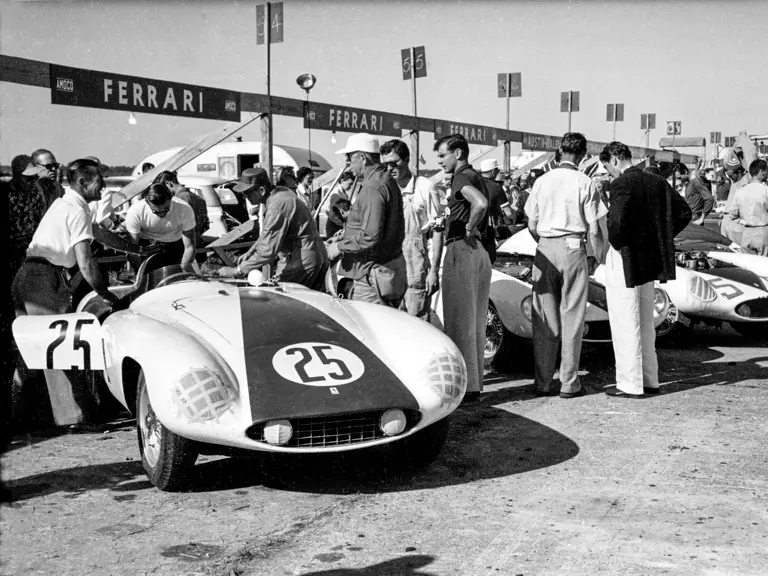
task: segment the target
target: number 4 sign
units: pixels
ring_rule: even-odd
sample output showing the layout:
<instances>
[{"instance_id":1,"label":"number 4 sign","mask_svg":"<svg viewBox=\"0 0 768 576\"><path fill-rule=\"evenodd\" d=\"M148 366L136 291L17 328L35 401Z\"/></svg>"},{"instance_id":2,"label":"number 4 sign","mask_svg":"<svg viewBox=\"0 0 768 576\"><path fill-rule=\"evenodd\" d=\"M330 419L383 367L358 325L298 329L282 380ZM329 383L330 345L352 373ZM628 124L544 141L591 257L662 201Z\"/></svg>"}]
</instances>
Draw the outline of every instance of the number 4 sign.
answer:
<instances>
[{"instance_id":1,"label":"number 4 sign","mask_svg":"<svg viewBox=\"0 0 768 576\"><path fill-rule=\"evenodd\" d=\"M269 3L270 11L270 44L283 42L284 38L284 29L283 6L283 2ZM265 44L265 26L264 26L266 15L265 4L256 5L257 29L257 45L261 45Z\"/></svg>"},{"instance_id":2,"label":"number 4 sign","mask_svg":"<svg viewBox=\"0 0 768 576\"><path fill-rule=\"evenodd\" d=\"M98 370L104 369L101 326L94 315L87 313L35 316L23 316L16 319L13 325L13 333L19 349L29 369Z\"/></svg>"}]
</instances>

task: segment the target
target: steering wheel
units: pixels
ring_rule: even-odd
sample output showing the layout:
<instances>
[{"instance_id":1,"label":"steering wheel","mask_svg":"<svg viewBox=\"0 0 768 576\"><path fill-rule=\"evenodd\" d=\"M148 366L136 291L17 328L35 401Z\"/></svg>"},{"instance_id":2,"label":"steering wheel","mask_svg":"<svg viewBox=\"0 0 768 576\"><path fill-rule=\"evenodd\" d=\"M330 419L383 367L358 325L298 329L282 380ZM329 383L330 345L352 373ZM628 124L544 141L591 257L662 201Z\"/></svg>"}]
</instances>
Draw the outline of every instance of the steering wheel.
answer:
<instances>
[{"instance_id":1,"label":"steering wheel","mask_svg":"<svg viewBox=\"0 0 768 576\"><path fill-rule=\"evenodd\" d=\"M171 282L178 281L184 279L194 278L198 279L200 277L196 274L187 272L179 272L170 275L164 278L158 282L155 286L155 288L158 288L171 283Z\"/></svg>"}]
</instances>

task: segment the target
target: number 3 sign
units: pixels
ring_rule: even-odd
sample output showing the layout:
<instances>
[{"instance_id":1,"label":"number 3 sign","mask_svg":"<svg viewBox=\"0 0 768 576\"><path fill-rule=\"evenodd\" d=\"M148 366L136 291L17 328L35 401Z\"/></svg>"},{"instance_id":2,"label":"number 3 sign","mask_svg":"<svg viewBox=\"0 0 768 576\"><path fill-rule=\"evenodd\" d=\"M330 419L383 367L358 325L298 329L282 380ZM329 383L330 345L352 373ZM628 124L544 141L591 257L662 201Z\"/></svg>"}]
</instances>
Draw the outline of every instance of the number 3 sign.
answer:
<instances>
[{"instance_id":1,"label":"number 3 sign","mask_svg":"<svg viewBox=\"0 0 768 576\"><path fill-rule=\"evenodd\" d=\"M364 364L355 354L337 345L313 342L306 342L287 346L281 349L273 356L272 363L277 373L286 379L299 384L311 386L331 387L350 383L360 378L364 371Z\"/></svg>"},{"instance_id":2,"label":"number 3 sign","mask_svg":"<svg viewBox=\"0 0 768 576\"><path fill-rule=\"evenodd\" d=\"M20 352L29 369L99 370L104 369L104 359L102 349L101 326L94 315L87 313L37 316L23 316L16 319L13 324L13 333Z\"/></svg>"}]
</instances>

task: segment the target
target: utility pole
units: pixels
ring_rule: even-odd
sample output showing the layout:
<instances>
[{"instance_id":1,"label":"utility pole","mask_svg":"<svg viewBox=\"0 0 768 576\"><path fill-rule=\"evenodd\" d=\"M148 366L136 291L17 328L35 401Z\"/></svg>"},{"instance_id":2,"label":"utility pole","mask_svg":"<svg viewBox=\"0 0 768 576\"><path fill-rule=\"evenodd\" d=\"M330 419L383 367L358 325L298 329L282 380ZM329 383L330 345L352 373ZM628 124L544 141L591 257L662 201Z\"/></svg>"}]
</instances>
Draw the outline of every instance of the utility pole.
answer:
<instances>
[{"instance_id":1,"label":"utility pole","mask_svg":"<svg viewBox=\"0 0 768 576\"><path fill-rule=\"evenodd\" d=\"M261 165L267 172L271 182L273 178L273 136L272 113L271 85L271 5L268 1L264 7L265 14L264 23L265 57L266 83L267 107L267 112L262 116L261 125L261 156L260 161Z\"/></svg>"},{"instance_id":2,"label":"utility pole","mask_svg":"<svg viewBox=\"0 0 768 576\"><path fill-rule=\"evenodd\" d=\"M419 121L417 111L416 66L416 51L415 47L411 47L410 52L412 67L411 80L412 78L412 114L415 119L416 125L410 136L411 145L411 149L414 155L414 173L417 178L419 176L420 162L419 139Z\"/></svg>"}]
</instances>

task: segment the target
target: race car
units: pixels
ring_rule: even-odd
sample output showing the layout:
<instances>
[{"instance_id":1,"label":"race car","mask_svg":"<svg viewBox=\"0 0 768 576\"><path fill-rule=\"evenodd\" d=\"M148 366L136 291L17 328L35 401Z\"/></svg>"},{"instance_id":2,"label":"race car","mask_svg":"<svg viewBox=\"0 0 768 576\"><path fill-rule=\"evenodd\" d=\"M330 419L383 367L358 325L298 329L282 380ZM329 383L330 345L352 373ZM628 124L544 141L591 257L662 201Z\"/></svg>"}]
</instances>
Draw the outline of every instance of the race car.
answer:
<instances>
[{"instance_id":1,"label":"race car","mask_svg":"<svg viewBox=\"0 0 768 576\"><path fill-rule=\"evenodd\" d=\"M134 284L110 288L130 305L103 318L107 306L93 293L81 302L76 313L53 316L26 316L17 319L12 328L20 351L29 368L101 371L111 394L136 416L141 461L151 483L163 490L180 489L188 482L197 456L236 449L274 453L325 453L378 448L413 466L426 465L437 456L447 436L448 416L456 409L466 392L466 367L460 352L450 339L427 323L383 306L342 300L295 284L265 282L260 272L252 272L248 281L192 276L175 266L147 272L151 257L142 264Z\"/></svg>"},{"instance_id":2,"label":"race car","mask_svg":"<svg viewBox=\"0 0 768 576\"><path fill-rule=\"evenodd\" d=\"M485 365L503 371L515 365L526 365L525 357L518 354L522 342L532 340L532 270L536 243L525 228L498 246L496 261L493 265L486 325L486 338L484 354ZM611 341L611 332L608 318L605 288L598 280L590 278L583 341L589 343L607 343ZM655 321L659 326L668 315L669 299L663 289L657 288L654 295ZM433 323L442 329L442 292L438 292L432 303ZM522 353L530 360L530 352L523 349Z\"/></svg>"}]
</instances>

